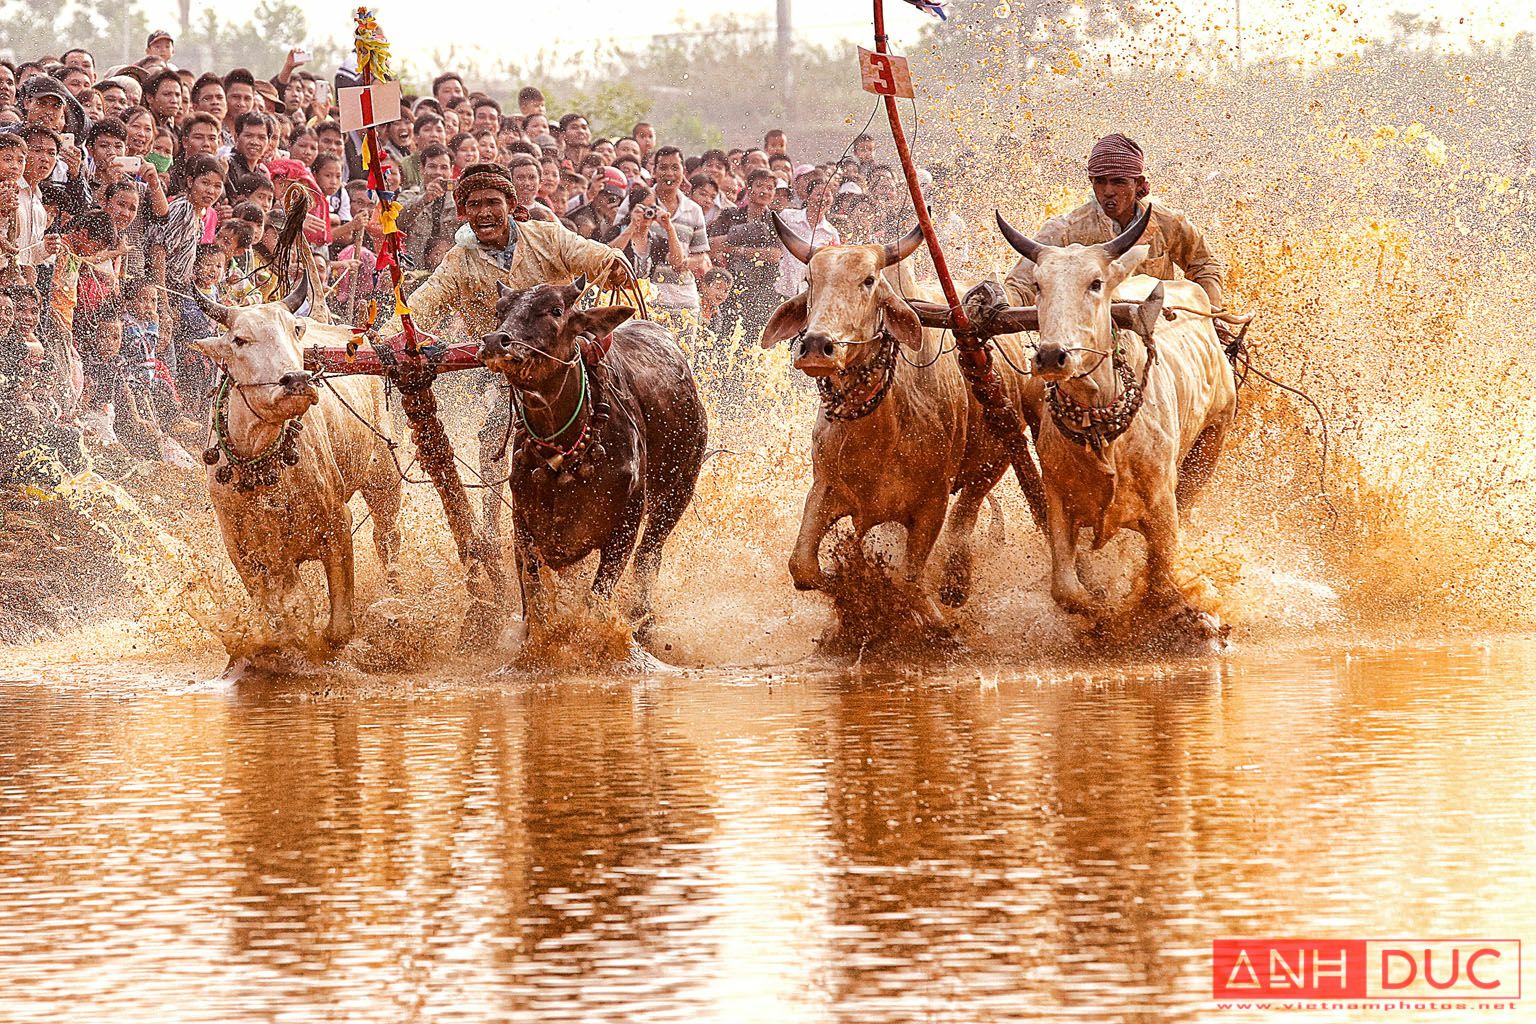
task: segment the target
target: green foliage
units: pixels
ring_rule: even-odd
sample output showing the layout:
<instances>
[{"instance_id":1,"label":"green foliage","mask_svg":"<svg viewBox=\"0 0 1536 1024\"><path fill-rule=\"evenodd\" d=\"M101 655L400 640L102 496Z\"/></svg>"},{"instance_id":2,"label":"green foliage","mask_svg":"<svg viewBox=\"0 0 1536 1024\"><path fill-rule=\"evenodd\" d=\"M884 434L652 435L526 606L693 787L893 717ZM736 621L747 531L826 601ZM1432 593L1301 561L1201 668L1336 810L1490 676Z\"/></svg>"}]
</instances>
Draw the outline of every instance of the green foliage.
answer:
<instances>
[{"instance_id":1,"label":"green foliage","mask_svg":"<svg viewBox=\"0 0 1536 1024\"><path fill-rule=\"evenodd\" d=\"M148 31L144 17L134 2L110 3L106 0L43 0L39 2L10 0L0 4L0 51L18 60L28 60L45 54L57 56L65 49L81 46L91 50L102 68L142 55L142 43Z\"/></svg>"},{"instance_id":2,"label":"green foliage","mask_svg":"<svg viewBox=\"0 0 1536 1024\"><path fill-rule=\"evenodd\" d=\"M614 137L628 134L635 123L648 119L654 101L631 82L609 79L597 83L589 88L579 89L566 95L546 96L552 110L563 111L567 110L580 111L587 116L594 137Z\"/></svg>"}]
</instances>

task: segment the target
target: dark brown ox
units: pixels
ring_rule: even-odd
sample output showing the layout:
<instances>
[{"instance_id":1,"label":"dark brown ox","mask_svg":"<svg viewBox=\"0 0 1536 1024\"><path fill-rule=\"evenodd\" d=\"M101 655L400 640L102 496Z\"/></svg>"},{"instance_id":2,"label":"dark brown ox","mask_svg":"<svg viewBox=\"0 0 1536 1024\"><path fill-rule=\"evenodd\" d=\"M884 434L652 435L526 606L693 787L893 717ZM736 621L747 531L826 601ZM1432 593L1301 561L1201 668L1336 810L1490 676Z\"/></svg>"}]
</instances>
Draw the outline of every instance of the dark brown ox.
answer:
<instances>
[{"instance_id":1,"label":"dark brown ox","mask_svg":"<svg viewBox=\"0 0 1536 1024\"><path fill-rule=\"evenodd\" d=\"M303 603L298 568L305 560L323 563L331 601L324 638L333 648L345 645L354 633L352 515L348 501L360 491L373 518L373 535L378 557L393 584L399 541L397 518L401 502L401 479L385 439L369 423L387 433L389 420L382 383L378 377L354 376L335 379L319 390L303 366L303 344L344 346L351 338L350 328L317 323L295 314L306 298L305 283L284 300L248 307L224 306L199 297L203 308L225 333L192 342L229 376L223 416L216 416L218 451L210 450L209 491L229 555L249 593L268 618L274 639L284 645L306 645L313 617Z\"/></svg>"},{"instance_id":2,"label":"dark brown ox","mask_svg":"<svg viewBox=\"0 0 1536 1024\"><path fill-rule=\"evenodd\" d=\"M651 594L665 541L691 502L707 439L705 412L688 362L672 334L655 322L626 322L635 312L627 307L574 308L586 287L584 278L566 287L543 284L522 291L500 286L497 308L500 326L482 340L479 356L487 367L506 376L513 390L516 451L510 477L519 565L530 588L526 601L530 616L539 614L540 563L562 570L597 550L601 558L591 590L603 599L611 596L633 549L638 590L633 615L643 634L651 622ZM584 359L581 337L596 341L611 337L611 348L598 360L599 344L591 344ZM646 529L636 548L642 519Z\"/></svg>"},{"instance_id":3,"label":"dark brown ox","mask_svg":"<svg viewBox=\"0 0 1536 1024\"><path fill-rule=\"evenodd\" d=\"M1100 618L1108 610L1084 588L1077 571L1079 530L1090 528L1096 550L1125 527L1143 534L1147 547L1146 581L1148 605L1187 614L1200 632L1216 624L1185 606L1171 573L1178 551L1180 514L1211 477L1237 406L1233 373L1214 330L1208 297L1198 284L1133 276L1149 247L1136 244L1150 217L1150 206L1121 236L1100 245L1045 246L1022 235L998 217L999 226L1013 247L1036 264L1039 341L1033 360L1034 375L1047 383L1047 414L1036 441L1046 494L1047 530L1053 560L1052 595L1064 609ZM1133 331L1115 329L1114 301L1141 303ZM1163 316L1164 302L1176 315Z\"/></svg>"},{"instance_id":4,"label":"dark brown ox","mask_svg":"<svg viewBox=\"0 0 1536 1024\"><path fill-rule=\"evenodd\" d=\"M980 506L1010 464L1007 450L984 424L982 411L964 380L953 347L944 352L942 332L924 329L903 295L890 283L899 263L917 249L923 237L917 228L896 244L825 247L815 251L775 219L779 237L789 252L807 265L807 291L778 307L761 338L764 348L790 338L794 366L816 379L823 399L812 434L813 479L789 569L797 590L823 589L828 581L819 561L820 542L839 518L850 516L859 539L878 525L894 522L906 527L905 578L926 624L939 625L944 617L924 581L924 569L942 532L949 548L937 596L946 604L959 607L968 597L972 563L971 538ZM1017 408L1025 409L1023 376L1004 372L1002 385ZM1017 366L1026 359L1016 337L996 339ZM950 494L960 494L951 510Z\"/></svg>"}]
</instances>

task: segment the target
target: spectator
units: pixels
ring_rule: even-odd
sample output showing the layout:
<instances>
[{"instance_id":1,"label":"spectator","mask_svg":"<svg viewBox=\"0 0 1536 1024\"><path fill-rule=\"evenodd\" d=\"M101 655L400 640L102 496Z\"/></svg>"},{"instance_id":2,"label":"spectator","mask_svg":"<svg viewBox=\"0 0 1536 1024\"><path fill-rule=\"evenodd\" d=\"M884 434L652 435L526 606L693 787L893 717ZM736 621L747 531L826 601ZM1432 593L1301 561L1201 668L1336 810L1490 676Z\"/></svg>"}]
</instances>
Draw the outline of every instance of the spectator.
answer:
<instances>
[{"instance_id":1,"label":"spectator","mask_svg":"<svg viewBox=\"0 0 1536 1024\"><path fill-rule=\"evenodd\" d=\"M352 219L349 197L343 188L344 178L342 160L334 154L322 153L316 159L312 168L313 175L326 204L333 232L338 227Z\"/></svg>"},{"instance_id":2,"label":"spectator","mask_svg":"<svg viewBox=\"0 0 1536 1024\"><path fill-rule=\"evenodd\" d=\"M121 117L127 133L125 155L145 157L150 153L155 134L154 116L143 106L134 106L127 109ZM162 172L169 170L170 164L156 168Z\"/></svg>"},{"instance_id":3,"label":"spectator","mask_svg":"<svg viewBox=\"0 0 1536 1024\"><path fill-rule=\"evenodd\" d=\"M201 414L203 399L211 380L211 366L188 348L188 343L199 335L192 333L206 321L191 294L197 250L225 185L225 166L214 157L201 156L187 164L187 193L170 203L165 220L152 224L146 232L149 271L162 290L160 354L195 410Z\"/></svg>"},{"instance_id":4,"label":"spectator","mask_svg":"<svg viewBox=\"0 0 1536 1024\"><path fill-rule=\"evenodd\" d=\"M159 126L170 127L179 123L183 96L181 80L174 70L166 69L159 72L149 79L145 86L146 105L150 110Z\"/></svg>"},{"instance_id":5,"label":"spectator","mask_svg":"<svg viewBox=\"0 0 1536 1024\"><path fill-rule=\"evenodd\" d=\"M515 154L512 159L509 168L516 196L516 206L528 219L539 220L555 220L554 214L538 201L541 184L541 171L538 162L526 154Z\"/></svg>"},{"instance_id":6,"label":"spectator","mask_svg":"<svg viewBox=\"0 0 1536 1024\"><path fill-rule=\"evenodd\" d=\"M453 176L456 180L465 168L479 162L479 145L472 135L465 133L459 133L449 141L448 148L452 156Z\"/></svg>"},{"instance_id":7,"label":"spectator","mask_svg":"<svg viewBox=\"0 0 1536 1024\"><path fill-rule=\"evenodd\" d=\"M740 318L749 337L759 334L780 299L773 289L778 276L778 263L783 252L768 216L774 197L776 179L771 172L761 169L748 176L745 205L724 210L709 227L712 261L731 271L734 288L724 308L725 315L733 322Z\"/></svg>"},{"instance_id":8,"label":"spectator","mask_svg":"<svg viewBox=\"0 0 1536 1024\"><path fill-rule=\"evenodd\" d=\"M538 88L529 86L521 89L518 96L519 112L525 119L537 115L541 117L545 115L545 97Z\"/></svg>"},{"instance_id":9,"label":"spectator","mask_svg":"<svg viewBox=\"0 0 1536 1024\"><path fill-rule=\"evenodd\" d=\"M630 136L635 143L638 150L638 155L643 165L648 159L650 154L656 147L657 138L654 127L649 123L641 121L635 124Z\"/></svg>"},{"instance_id":10,"label":"spectator","mask_svg":"<svg viewBox=\"0 0 1536 1024\"><path fill-rule=\"evenodd\" d=\"M804 207L788 209L779 215L779 222L813 247L840 244L841 238L836 228L825 219L831 205L831 189L825 172L811 165L803 165L796 175L794 186L798 193L804 196ZM806 265L786 252L781 258L775 288L779 296L786 299L795 297L805 287Z\"/></svg>"},{"instance_id":11,"label":"spectator","mask_svg":"<svg viewBox=\"0 0 1536 1024\"><path fill-rule=\"evenodd\" d=\"M225 95L226 111L224 128L232 141L238 132L237 122L240 117L255 110L257 101L254 76L247 68L236 68L225 75L223 82Z\"/></svg>"},{"instance_id":12,"label":"spectator","mask_svg":"<svg viewBox=\"0 0 1536 1024\"><path fill-rule=\"evenodd\" d=\"M237 198L234 182L235 177L259 173L265 165L270 138L266 119L262 114L252 111L241 115L235 122L235 143L233 151L229 155L229 175L226 184L226 195L232 201Z\"/></svg>"},{"instance_id":13,"label":"spectator","mask_svg":"<svg viewBox=\"0 0 1536 1024\"><path fill-rule=\"evenodd\" d=\"M724 309L733 287L734 281L729 271L723 268L713 267L704 274L700 288L700 316L703 326L712 333L720 337L728 336L733 326L729 323L724 315Z\"/></svg>"},{"instance_id":14,"label":"spectator","mask_svg":"<svg viewBox=\"0 0 1536 1024\"><path fill-rule=\"evenodd\" d=\"M132 104L127 91L122 83L114 79L109 79L97 84L93 89L101 96L103 116L112 117L120 117Z\"/></svg>"},{"instance_id":15,"label":"spectator","mask_svg":"<svg viewBox=\"0 0 1536 1024\"><path fill-rule=\"evenodd\" d=\"M148 37L145 50L146 57L152 57L168 68L175 70L175 66L172 62L175 50L174 38L169 32L162 29L151 32Z\"/></svg>"},{"instance_id":16,"label":"spectator","mask_svg":"<svg viewBox=\"0 0 1536 1024\"><path fill-rule=\"evenodd\" d=\"M860 133L854 140L852 147L852 157L858 161L860 173L868 180L876 166L876 145L874 137L867 133Z\"/></svg>"},{"instance_id":17,"label":"spectator","mask_svg":"<svg viewBox=\"0 0 1536 1024\"><path fill-rule=\"evenodd\" d=\"M467 95L461 76L457 73L449 71L439 75L432 81L432 89L433 97L446 109L452 101L463 98Z\"/></svg>"},{"instance_id":18,"label":"spectator","mask_svg":"<svg viewBox=\"0 0 1536 1024\"><path fill-rule=\"evenodd\" d=\"M559 119L560 137L564 150L565 159L573 166L579 168L582 160L590 150L591 134L588 120L584 115L577 113L567 113Z\"/></svg>"},{"instance_id":19,"label":"spectator","mask_svg":"<svg viewBox=\"0 0 1536 1024\"><path fill-rule=\"evenodd\" d=\"M656 182L652 202L637 209L631 207L629 214L632 221L638 219L647 230L634 247L636 272L651 279L657 286L657 304L662 308L676 313L690 332L700 321L700 300L696 280L710 269L709 242L702 209L679 190L683 177L683 154L677 147L665 146L655 151Z\"/></svg>"},{"instance_id":20,"label":"spectator","mask_svg":"<svg viewBox=\"0 0 1536 1024\"><path fill-rule=\"evenodd\" d=\"M422 195L404 206L397 220L398 227L406 234L406 253L416 265L423 265L427 246L433 238L446 237L451 239L461 223L452 194L453 165L447 149L440 144L431 144L419 153L423 179Z\"/></svg>"}]
</instances>

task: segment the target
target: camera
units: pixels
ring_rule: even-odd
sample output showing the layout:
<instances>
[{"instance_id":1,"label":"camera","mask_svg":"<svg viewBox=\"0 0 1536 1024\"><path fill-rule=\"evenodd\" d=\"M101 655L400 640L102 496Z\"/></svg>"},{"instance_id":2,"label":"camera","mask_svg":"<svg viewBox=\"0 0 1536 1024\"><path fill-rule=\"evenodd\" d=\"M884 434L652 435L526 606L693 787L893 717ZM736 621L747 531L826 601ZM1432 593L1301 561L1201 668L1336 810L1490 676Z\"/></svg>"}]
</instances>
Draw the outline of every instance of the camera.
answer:
<instances>
[{"instance_id":1,"label":"camera","mask_svg":"<svg viewBox=\"0 0 1536 1024\"><path fill-rule=\"evenodd\" d=\"M656 218L658 214L658 207L654 204L639 207L638 211L643 219L651 220Z\"/></svg>"}]
</instances>

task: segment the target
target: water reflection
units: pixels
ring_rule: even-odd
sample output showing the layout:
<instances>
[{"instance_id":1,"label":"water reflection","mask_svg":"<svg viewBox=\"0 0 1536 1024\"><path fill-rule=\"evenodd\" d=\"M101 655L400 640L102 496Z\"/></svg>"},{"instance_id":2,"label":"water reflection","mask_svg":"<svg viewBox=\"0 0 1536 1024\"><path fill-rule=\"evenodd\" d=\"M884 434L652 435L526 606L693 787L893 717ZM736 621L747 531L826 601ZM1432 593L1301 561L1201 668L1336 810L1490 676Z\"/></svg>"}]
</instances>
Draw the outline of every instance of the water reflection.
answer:
<instances>
[{"instance_id":1,"label":"water reflection","mask_svg":"<svg viewBox=\"0 0 1536 1024\"><path fill-rule=\"evenodd\" d=\"M1209 1019L1208 943L1222 935L1531 935L1536 907L1527 879L1536 860L1533 644L1501 643L1438 650L1294 653L1036 679L809 675L783 683L708 675L660 684L520 684L420 679L366 695L293 684L171 695L148 681L73 683L68 694L34 680L0 684L0 1018L19 1021L104 1020L948 1021Z\"/></svg>"}]
</instances>

